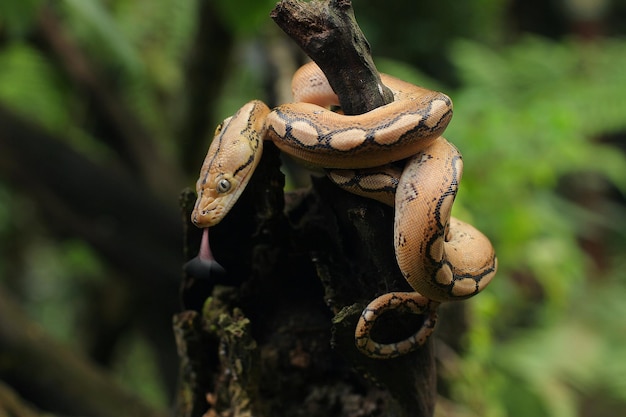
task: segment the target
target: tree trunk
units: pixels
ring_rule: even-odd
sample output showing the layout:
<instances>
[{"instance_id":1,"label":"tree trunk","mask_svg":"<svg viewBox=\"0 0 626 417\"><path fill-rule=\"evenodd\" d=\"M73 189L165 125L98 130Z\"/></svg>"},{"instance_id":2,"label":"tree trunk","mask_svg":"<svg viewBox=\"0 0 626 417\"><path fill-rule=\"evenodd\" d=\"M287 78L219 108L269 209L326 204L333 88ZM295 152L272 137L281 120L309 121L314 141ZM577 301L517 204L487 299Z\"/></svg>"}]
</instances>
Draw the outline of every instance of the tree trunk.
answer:
<instances>
[{"instance_id":1,"label":"tree trunk","mask_svg":"<svg viewBox=\"0 0 626 417\"><path fill-rule=\"evenodd\" d=\"M284 179L280 171L279 153L272 144L266 144L262 160L246 190L235 207L219 225L211 228L211 244L215 257L227 272L203 278L194 271L187 272L182 285L181 296L185 310L174 318L178 349L182 359L177 416L347 416L351 415L432 416L436 389L432 341L404 357L387 360L370 359L359 352L354 345L354 329L364 306L380 294L391 291L410 291L397 266L393 250L393 209L380 203L355 196L338 189L325 178L315 178L311 189L283 194ZM366 112L389 101L389 94L379 88L380 79L369 54L369 46L355 21L350 2L333 0L329 2L309 2L283 1L272 11L272 17L324 70L345 111L352 114ZM398 340L415 330L417 319L388 314L376 328L378 340ZM181 205L186 224L187 260L195 256L201 233L188 222L195 195L190 191L183 194Z\"/></svg>"}]
</instances>

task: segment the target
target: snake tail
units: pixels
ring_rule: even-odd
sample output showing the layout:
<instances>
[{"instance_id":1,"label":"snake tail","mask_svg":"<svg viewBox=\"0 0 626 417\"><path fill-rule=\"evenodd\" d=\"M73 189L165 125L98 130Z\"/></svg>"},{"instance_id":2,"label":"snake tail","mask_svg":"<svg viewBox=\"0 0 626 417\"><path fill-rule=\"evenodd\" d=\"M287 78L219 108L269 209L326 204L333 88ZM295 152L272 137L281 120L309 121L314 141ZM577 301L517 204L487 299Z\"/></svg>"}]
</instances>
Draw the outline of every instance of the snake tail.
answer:
<instances>
[{"instance_id":1,"label":"snake tail","mask_svg":"<svg viewBox=\"0 0 626 417\"><path fill-rule=\"evenodd\" d=\"M388 359L398 357L411 352L422 346L434 330L437 319L437 314L436 310L439 303L429 299L416 292L392 292L381 295L368 304L363 311L357 325L355 332L355 342L357 347L361 352L369 357L379 359ZM374 340L371 335L372 330L381 315L395 309L399 312L425 316L421 326L414 334L403 340L391 343L381 343Z\"/></svg>"}]
</instances>

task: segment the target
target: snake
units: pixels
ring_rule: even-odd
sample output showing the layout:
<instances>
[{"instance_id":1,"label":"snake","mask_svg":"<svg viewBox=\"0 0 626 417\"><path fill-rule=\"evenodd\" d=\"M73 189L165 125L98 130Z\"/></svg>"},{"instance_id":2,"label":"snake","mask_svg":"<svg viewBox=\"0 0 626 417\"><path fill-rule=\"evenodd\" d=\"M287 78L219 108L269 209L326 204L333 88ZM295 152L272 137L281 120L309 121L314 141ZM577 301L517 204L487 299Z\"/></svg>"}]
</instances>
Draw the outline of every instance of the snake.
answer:
<instances>
[{"instance_id":1,"label":"snake","mask_svg":"<svg viewBox=\"0 0 626 417\"><path fill-rule=\"evenodd\" d=\"M258 99L248 102L218 126L203 163L196 183L197 199L191 217L192 223L208 232L208 228L217 224L226 216L244 190L261 158L264 141L272 141L280 150L309 167L324 168L330 181L349 192L377 200L394 208L394 246L396 259L403 276L413 291L384 293L368 303L362 311L355 329L355 344L359 351L371 358L394 358L415 350L431 336L437 320L437 307L443 302L466 299L482 291L497 272L497 259L493 246L487 237L471 225L450 215L463 172L463 159L457 148L442 136L453 115L452 101L447 95L380 73L380 82L393 92L393 101L363 114L346 115L335 110L339 102L322 70L312 61L297 70L292 79L293 102L271 108ZM423 322L416 332L403 340L387 343L376 341L371 333L379 317L392 310L423 316Z\"/></svg>"}]
</instances>

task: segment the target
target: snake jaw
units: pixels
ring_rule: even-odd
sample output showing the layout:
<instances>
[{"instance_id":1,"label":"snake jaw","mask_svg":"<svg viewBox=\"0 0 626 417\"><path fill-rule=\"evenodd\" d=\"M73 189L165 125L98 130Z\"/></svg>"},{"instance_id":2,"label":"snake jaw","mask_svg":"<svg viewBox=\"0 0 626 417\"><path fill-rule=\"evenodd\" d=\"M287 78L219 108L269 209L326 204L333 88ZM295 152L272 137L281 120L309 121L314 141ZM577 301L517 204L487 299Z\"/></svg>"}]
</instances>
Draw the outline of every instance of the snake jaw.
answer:
<instances>
[{"instance_id":1,"label":"snake jaw","mask_svg":"<svg viewBox=\"0 0 626 417\"><path fill-rule=\"evenodd\" d=\"M202 203L202 199L198 199L198 201L192 213L191 219L193 224L198 227L203 228L211 227L217 224L223 217L223 210L220 210L219 206L211 208L207 208L199 207Z\"/></svg>"},{"instance_id":2,"label":"snake jaw","mask_svg":"<svg viewBox=\"0 0 626 417\"><path fill-rule=\"evenodd\" d=\"M217 179L206 184L198 184L197 191L198 196L191 218L192 222L198 227L202 228L211 227L219 223L224 218L226 214L235 203L240 193L236 192L237 188L237 182L231 179L231 183L236 186L225 192L220 192L218 187L220 182L224 177L219 175Z\"/></svg>"}]
</instances>

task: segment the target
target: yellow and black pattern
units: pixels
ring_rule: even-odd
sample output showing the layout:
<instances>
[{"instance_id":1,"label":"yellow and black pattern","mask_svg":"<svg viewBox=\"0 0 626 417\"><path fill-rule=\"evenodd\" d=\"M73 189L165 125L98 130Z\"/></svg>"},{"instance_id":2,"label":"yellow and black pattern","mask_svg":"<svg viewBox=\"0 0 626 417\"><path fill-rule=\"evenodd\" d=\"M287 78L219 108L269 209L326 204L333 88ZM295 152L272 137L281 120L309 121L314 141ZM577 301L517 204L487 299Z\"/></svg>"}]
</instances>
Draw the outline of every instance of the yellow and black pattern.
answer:
<instances>
[{"instance_id":1,"label":"yellow and black pattern","mask_svg":"<svg viewBox=\"0 0 626 417\"><path fill-rule=\"evenodd\" d=\"M394 246L399 268L415 292L383 294L370 303L364 310L355 332L356 345L366 355L377 358L390 358L410 352L422 344L431 333L436 321L436 308L440 302L465 299L478 293L488 285L497 271L497 260L491 242L474 227L450 216L462 174L463 164L460 152L442 136L452 116L452 102L448 96L381 74L381 80L394 94L394 102L361 115L347 116L330 110L338 101L321 70L313 62L302 67L294 76L292 87L299 102L286 104L270 109L260 101L253 101L243 106L233 117L226 119L218 130L205 159L197 184L198 199L191 219L198 227L209 227L216 224L227 214L247 184L259 160L264 140L272 140L279 149L310 166L326 168L331 181L350 192L378 200L395 208L394 231ZM422 326L414 335L394 343L384 344L372 340L370 333L378 317L388 310L406 311L426 316ZM392 162L403 161L403 170Z\"/></svg>"}]
</instances>

